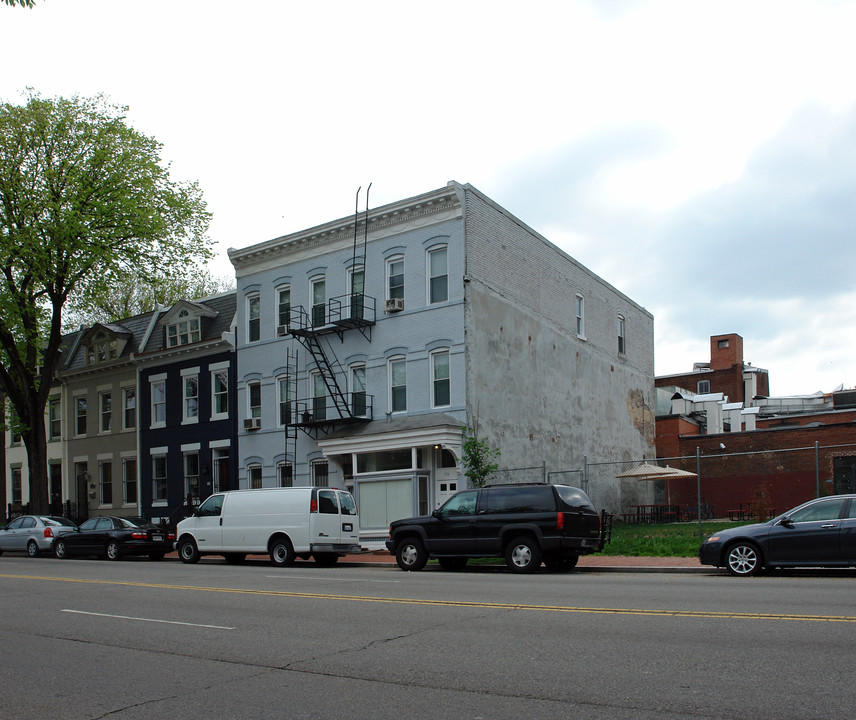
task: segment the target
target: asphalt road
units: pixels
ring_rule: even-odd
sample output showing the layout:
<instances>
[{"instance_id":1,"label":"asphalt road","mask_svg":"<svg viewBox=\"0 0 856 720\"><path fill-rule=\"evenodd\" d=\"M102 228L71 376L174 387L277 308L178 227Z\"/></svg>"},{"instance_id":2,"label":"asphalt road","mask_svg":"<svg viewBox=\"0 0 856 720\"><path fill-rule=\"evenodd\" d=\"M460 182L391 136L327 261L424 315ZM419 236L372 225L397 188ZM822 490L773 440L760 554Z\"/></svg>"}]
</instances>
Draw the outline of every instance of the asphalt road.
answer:
<instances>
[{"instance_id":1,"label":"asphalt road","mask_svg":"<svg viewBox=\"0 0 856 720\"><path fill-rule=\"evenodd\" d=\"M179 718L333 718L337 719L482 718L847 718L856 706L853 651L856 640L856 572L803 572L737 580L717 571L682 574L579 572L517 576L502 570L404 573L394 567L276 568L258 561L235 567L213 558L191 567L174 562L29 559L5 554L0 563L0 720L47 718Z\"/></svg>"}]
</instances>

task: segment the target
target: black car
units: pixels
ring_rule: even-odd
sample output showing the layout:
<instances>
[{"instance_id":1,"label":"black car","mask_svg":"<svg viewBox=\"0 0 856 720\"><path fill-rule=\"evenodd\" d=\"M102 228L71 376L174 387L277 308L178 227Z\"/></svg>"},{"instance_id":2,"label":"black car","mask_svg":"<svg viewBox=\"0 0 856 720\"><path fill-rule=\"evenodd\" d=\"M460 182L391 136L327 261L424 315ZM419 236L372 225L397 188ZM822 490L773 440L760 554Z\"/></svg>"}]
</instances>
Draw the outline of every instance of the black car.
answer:
<instances>
[{"instance_id":1,"label":"black car","mask_svg":"<svg viewBox=\"0 0 856 720\"><path fill-rule=\"evenodd\" d=\"M395 555L399 567L404 570L421 570L430 557L437 557L443 569L462 569L472 557L504 557L508 568L515 572L531 572L537 569L543 560L549 569L560 570L574 568L580 555L602 550L611 525L611 516L604 512L600 516L583 490L566 485L514 484L459 491L431 515L393 521L385 547Z\"/></svg>"},{"instance_id":2,"label":"black car","mask_svg":"<svg viewBox=\"0 0 856 720\"><path fill-rule=\"evenodd\" d=\"M74 531L59 536L54 543L54 552L57 558L63 559L73 555L99 555L111 560L118 560L124 555L146 555L153 560L160 560L173 549L175 534L140 517L118 517L106 516L91 518L85 521Z\"/></svg>"},{"instance_id":3,"label":"black car","mask_svg":"<svg viewBox=\"0 0 856 720\"><path fill-rule=\"evenodd\" d=\"M856 495L838 495L811 500L767 522L742 526L715 533L707 538L698 550L701 564L727 568L732 575L744 577L754 575L766 568L807 567L843 567L856 566Z\"/></svg>"}]
</instances>

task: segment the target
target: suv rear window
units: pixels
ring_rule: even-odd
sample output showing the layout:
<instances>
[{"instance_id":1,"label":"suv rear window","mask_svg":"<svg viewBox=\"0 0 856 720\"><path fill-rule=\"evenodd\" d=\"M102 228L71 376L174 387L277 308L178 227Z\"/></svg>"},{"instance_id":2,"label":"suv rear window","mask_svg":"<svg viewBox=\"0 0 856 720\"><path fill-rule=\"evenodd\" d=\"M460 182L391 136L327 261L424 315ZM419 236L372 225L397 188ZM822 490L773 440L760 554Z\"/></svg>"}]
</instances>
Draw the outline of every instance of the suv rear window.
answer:
<instances>
[{"instance_id":1,"label":"suv rear window","mask_svg":"<svg viewBox=\"0 0 856 720\"><path fill-rule=\"evenodd\" d=\"M545 486L498 488L487 489L487 512L496 514L501 513L517 513L552 512L556 510L555 501L551 487Z\"/></svg>"},{"instance_id":2,"label":"suv rear window","mask_svg":"<svg viewBox=\"0 0 856 720\"><path fill-rule=\"evenodd\" d=\"M568 486L555 486L559 496L565 505L577 509L587 509L596 512L595 508L586 494L580 489Z\"/></svg>"}]
</instances>

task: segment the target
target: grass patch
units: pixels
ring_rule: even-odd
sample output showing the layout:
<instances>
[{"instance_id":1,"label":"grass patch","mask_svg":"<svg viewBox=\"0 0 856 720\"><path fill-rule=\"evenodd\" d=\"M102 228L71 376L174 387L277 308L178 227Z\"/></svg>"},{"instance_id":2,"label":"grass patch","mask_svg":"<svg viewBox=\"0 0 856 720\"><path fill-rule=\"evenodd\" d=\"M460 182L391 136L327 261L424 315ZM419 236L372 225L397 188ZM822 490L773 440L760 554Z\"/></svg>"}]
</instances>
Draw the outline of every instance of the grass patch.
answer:
<instances>
[{"instance_id":1,"label":"grass patch","mask_svg":"<svg viewBox=\"0 0 856 720\"><path fill-rule=\"evenodd\" d=\"M617 523L613 526L611 542L607 544L601 554L619 556L683 557L693 557L697 556L700 543L698 522L690 523L638 524ZM738 526L746 523L715 521L702 521L702 538L716 531Z\"/></svg>"}]
</instances>

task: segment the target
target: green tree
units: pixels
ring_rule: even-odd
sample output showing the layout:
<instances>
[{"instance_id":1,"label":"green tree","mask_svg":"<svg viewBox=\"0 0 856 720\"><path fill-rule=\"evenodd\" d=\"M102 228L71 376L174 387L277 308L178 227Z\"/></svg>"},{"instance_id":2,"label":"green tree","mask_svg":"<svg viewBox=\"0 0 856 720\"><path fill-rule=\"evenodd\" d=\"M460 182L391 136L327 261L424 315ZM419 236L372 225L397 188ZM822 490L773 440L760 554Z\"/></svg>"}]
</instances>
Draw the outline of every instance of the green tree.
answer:
<instances>
[{"instance_id":1,"label":"green tree","mask_svg":"<svg viewBox=\"0 0 856 720\"><path fill-rule=\"evenodd\" d=\"M45 512L48 506L45 407L57 368L65 306L71 296L93 298L101 288L132 274L152 279L184 274L189 265L211 257L210 241L206 235L210 217L197 184L174 182L160 156L161 144L128 126L124 108L108 103L103 96L44 99L31 91L24 105L0 104L0 388L20 422L28 457L31 503L35 512Z\"/></svg>"},{"instance_id":2,"label":"green tree","mask_svg":"<svg viewBox=\"0 0 856 720\"><path fill-rule=\"evenodd\" d=\"M191 267L186 275L154 278L143 278L132 274L118 282L93 288L94 295L86 297L78 295L69 300L64 319L65 331L70 331L83 325L92 325L97 322L108 323L152 311L158 306L167 307L182 299L191 300L235 290L234 277L215 277L205 268Z\"/></svg>"},{"instance_id":3,"label":"green tree","mask_svg":"<svg viewBox=\"0 0 856 720\"><path fill-rule=\"evenodd\" d=\"M35 5L35 0L3 0L6 4L10 6L14 6L18 5L24 7L33 8Z\"/></svg>"},{"instance_id":4,"label":"green tree","mask_svg":"<svg viewBox=\"0 0 856 720\"><path fill-rule=\"evenodd\" d=\"M463 433L462 452L462 465L464 472L473 487L483 487L490 479L498 468L497 460L501 454L499 448L491 448L487 442L478 438L478 429L476 423L471 430L466 427L462 428Z\"/></svg>"}]
</instances>

